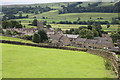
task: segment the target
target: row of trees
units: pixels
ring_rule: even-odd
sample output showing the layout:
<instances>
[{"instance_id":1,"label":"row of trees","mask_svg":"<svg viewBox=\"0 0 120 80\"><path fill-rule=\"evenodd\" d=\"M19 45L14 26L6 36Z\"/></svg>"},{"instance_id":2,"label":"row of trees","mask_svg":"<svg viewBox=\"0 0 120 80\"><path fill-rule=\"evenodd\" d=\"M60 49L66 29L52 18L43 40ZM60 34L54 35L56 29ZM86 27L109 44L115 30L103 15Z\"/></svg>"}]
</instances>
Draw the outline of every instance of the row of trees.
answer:
<instances>
[{"instance_id":1,"label":"row of trees","mask_svg":"<svg viewBox=\"0 0 120 80\"><path fill-rule=\"evenodd\" d=\"M3 29L10 28L22 28L23 27L22 24L16 21L2 21L2 27Z\"/></svg>"},{"instance_id":2,"label":"row of trees","mask_svg":"<svg viewBox=\"0 0 120 80\"><path fill-rule=\"evenodd\" d=\"M66 30L65 33L68 34L79 34L80 37L83 38L93 39L95 37L102 37L102 32L103 34L102 28L100 24L95 24L95 23L92 25L88 25L88 27L80 27L77 29L73 29L73 28L69 30Z\"/></svg>"},{"instance_id":3,"label":"row of trees","mask_svg":"<svg viewBox=\"0 0 120 80\"><path fill-rule=\"evenodd\" d=\"M27 6L20 7L22 6L13 7L9 7L3 6L2 9L3 14L6 14L3 16L3 20L4 20L8 19L7 20L13 19L17 19L28 18L28 15L24 16L23 17L22 13L29 13L38 14L44 12L46 12L52 10L50 7L45 7L43 8L39 6L31 7L33 6L25 7ZM19 16L15 16L15 14L19 14Z\"/></svg>"},{"instance_id":4,"label":"row of trees","mask_svg":"<svg viewBox=\"0 0 120 80\"><path fill-rule=\"evenodd\" d=\"M96 23L105 24L119 24L119 21L115 19L112 19L111 23L108 21L94 21L92 20L88 21L90 20L86 21L79 21L81 20L73 21L62 21L56 22L54 21L51 23L56 24L54 23L59 24L80 24L84 25Z\"/></svg>"},{"instance_id":5,"label":"row of trees","mask_svg":"<svg viewBox=\"0 0 120 80\"><path fill-rule=\"evenodd\" d=\"M89 5L86 7L78 6L76 5L83 4L78 2L70 5L67 5L67 7L63 6L60 6L64 8L61 10L59 10L59 14L70 13L76 13L89 12L97 12L110 13L119 13L120 11L120 7L119 9L120 2L116 3L115 5L105 6L99 6L101 7L97 6L102 3L100 2L95 3L91 4L87 4Z\"/></svg>"},{"instance_id":6,"label":"row of trees","mask_svg":"<svg viewBox=\"0 0 120 80\"><path fill-rule=\"evenodd\" d=\"M12 19L17 19L28 18L29 16L28 15L24 16L23 17L22 13L19 13L19 16L15 16L14 14L7 14L3 16L2 21L4 21Z\"/></svg>"},{"instance_id":7,"label":"row of trees","mask_svg":"<svg viewBox=\"0 0 120 80\"><path fill-rule=\"evenodd\" d=\"M11 7L3 6L2 8L2 12L5 14L18 14L20 11L24 13L33 13L38 14L40 11L40 13L45 12L52 10L50 7L44 7L44 8L40 6L33 6L29 5L31 6L21 6L13 7L15 6Z\"/></svg>"}]
</instances>

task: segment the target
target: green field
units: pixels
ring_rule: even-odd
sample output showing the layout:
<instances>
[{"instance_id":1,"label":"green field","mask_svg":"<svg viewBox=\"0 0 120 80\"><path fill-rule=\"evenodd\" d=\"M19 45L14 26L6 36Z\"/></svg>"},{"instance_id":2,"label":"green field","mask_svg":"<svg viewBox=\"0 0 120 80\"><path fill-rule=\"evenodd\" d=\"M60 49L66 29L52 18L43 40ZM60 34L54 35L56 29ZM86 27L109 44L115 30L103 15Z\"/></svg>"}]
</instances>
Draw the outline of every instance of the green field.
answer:
<instances>
[{"instance_id":1,"label":"green field","mask_svg":"<svg viewBox=\"0 0 120 80\"><path fill-rule=\"evenodd\" d=\"M73 24L49 24L54 28L61 28L63 30L68 30L72 28L87 27L87 25L83 25ZM102 29L105 31L117 31L118 27L118 25L111 25L110 28L107 28L107 25L102 25Z\"/></svg>"},{"instance_id":2,"label":"green field","mask_svg":"<svg viewBox=\"0 0 120 80\"><path fill-rule=\"evenodd\" d=\"M0 36L0 39L5 40L11 41L15 41L27 43L33 43L32 41L22 39L11 37L4 36ZM34 44L35 44L36 43L34 43Z\"/></svg>"},{"instance_id":3,"label":"green field","mask_svg":"<svg viewBox=\"0 0 120 80\"><path fill-rule=\"evenodd\" d=\"M100 57L95 55L89 54L85 52L77 51L62 50L56 49L49 49L36 47L32 47L16 45L6 44L2 44L2 57L3 65L2 63L3 70L2 75L3 73L3 78L106 78L115 77L115 75L111 74L111 71L109 71L105 70L104 62L103 58Z\"/></svg>"},{"instance_id":4,"label":"green field","mask_svg":"<svg viewBox=\"0 0 120 80\"><path fill-rule=\"evenodd\" d=\"M90 17L93 18L91 20L97 20L98 22L98 19L96 19L101 17L104 19L100 21L107 21L111 22L112 18L118 17L118 13L70 13L62 14L58 14L58 10L51 10L51 11L38 14L29 14L28 13L29 17L28 19L17 19L15 20L22 21L22 23L28 23L29 21L33 21L34 17L37 16L35 17L39 20L44 20L49 22L50 23L53 21L57 22L60 21L66 21L64 20L71 21L75 21L79 18L77 17L80 17L81 21L86 21L90 20ZM44 17L48 17L48 19L42 19L43 15ZM22 15L28 15L26 14L22 13L24 14Z\"/></svg>"}]
</instances>

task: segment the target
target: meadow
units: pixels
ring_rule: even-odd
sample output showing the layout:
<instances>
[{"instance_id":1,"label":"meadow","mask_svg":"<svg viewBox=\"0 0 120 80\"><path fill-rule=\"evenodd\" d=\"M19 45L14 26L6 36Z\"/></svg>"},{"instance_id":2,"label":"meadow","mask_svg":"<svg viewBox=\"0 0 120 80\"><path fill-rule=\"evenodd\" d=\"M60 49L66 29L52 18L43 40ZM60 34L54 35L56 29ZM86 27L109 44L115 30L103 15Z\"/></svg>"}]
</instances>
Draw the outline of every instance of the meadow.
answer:
<instances>
[{"instance_id":1,"label":"meadow","mask_svg":"<svg viewBox=\"0 0 120 80\"><path fill-rule=\"evenodd\" d=\"M36 14L28 14L29 15L29 18L21 19L16 19L17 21L21 21L22 25L24 25L28 28L36 28L36 26L31 26L27 24L31 24L34 19L36 19L33 17L37 17L35 18L40 21L42 20L43 21L47 21L47 23L52 25L53 28L61 28L63 30L67 30L71 28L77 28L81 26L87 26L85 25L69 24L51 24L54 20L55 22L64 21L70 21L74 22L72 21L77 21L78 18L80 18L80 21L85 21L92 20L95 21L93 20L98 21L107 21L111 22L112 20L112 18L118 17L118 13L70 13L62 14L58 14L58 10L50 10L52 11ZM110 29L109 27L108 29L106 25L102 25L103 29L103 30L108 31L116 31L118 27L118 25L111 25ZM97 18L101 18L99 17L103 18L102 20L98 20ZM47 17L47 19L43 19L42 17ZM27 14L25 14L23 13L24 16L27 15ZM91 16L91 19L90 18Z\"/></svg>"},{"instance_id":2,"label":"meadow","mask_svg":"<svg viewBox=\"0 0 120 80\"><path fill-rule=\"evenodd\" d=\"M2 62L3 72L2 71L3 78L112 78L116 76L110 72L112 71L105 70L104 61L104 59L98 56L90 54L86 52L76 51L63 50L55 49L34 47L26 46L15 45L7 44L2 44L2 58L3 64Z\"/></svg>"},{"instance_id":3,"label":"meadow","mask_svg":"<svg viewBox=\"0 0 120 80\"><path fill-rule=\"evenodd\" d=\"M76 21L80 16L80 20L83 21L93 20L100 21L107 21L111 22L112 18L118 17L118 13L70 13L62 14L58 14L58 10L52 10L47 12L36 14L28 14L29 15L29 18L23 19L15 19L18 21L22 21L22 23L27 23L33 21L34 17L35 17L39 20L43 20L49 22L47 23L51 23L53 21L57 22L62 21L67 21L65 20L70 21ZM101 18L99 17L104 18L102 20L98 20L97 18ZM42 19L42 17L47 17L47 19ZM24 13L23 12L24 17L26 15L28 15ZM91 16L91 20L90 18Z\"/></svg>"},{"instance_id":4,"label":"meadow","mask_svg":"<svg viewBox=\"0 0 120 80\"><path fill-rule=\"evenodd\" d=\"M73 24L49 24L54 28L61 28L63 30L68 30L72 28L87 27L87 25L83 25ZM102 30L107 31L117 31L118 27L118 25L112 25L108 28L107 29L107 25L100 25L102 26Z\"/></svg>"}]
</instances>

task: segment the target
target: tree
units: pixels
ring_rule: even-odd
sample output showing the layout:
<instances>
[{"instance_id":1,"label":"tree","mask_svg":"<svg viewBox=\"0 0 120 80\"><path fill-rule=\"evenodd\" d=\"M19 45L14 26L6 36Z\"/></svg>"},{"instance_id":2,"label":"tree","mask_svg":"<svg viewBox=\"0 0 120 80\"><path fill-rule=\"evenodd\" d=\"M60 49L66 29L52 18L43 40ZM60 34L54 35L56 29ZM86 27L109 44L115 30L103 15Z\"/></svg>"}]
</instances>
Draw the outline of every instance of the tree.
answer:
<instances>
[{"instance_id":1,"label":"tree","mask_svg":"<svg viewBox=\"0 0 120 80\"><path fill-rule=\"evenodd\" d=\"M39 34L41 38L41 42L43 42L49 39L48 38L48 37L45 31L43 30L39 30L38 33Z\"/></svg>"},{"instance_id":2,"label":"tree","mask_svg":"<svg viewBox=\"0 0 120 80\"><path fill-rule=\"evenodd\" d=\"M69 32L70 32L71 35L73 31L74 33L74 28L71 28Z\"/></svg>"},{"instance_id":3,"label":"tree","mask_svg":"<svg viewBox=\"0 0 120 80\"><path fill-rule=\"evenodd\" d=\"M70 34L69 30L66 30L65 32L66 34Z\"/></svg>"},{"instance_id":4,"label":"tree","mask_svg":"<svg viewBox=\"0 0 120 80\"><path fill-rule=\"evenodd\" d=\"M38 33L34 33L33 38L32 36L32 41L36 43L39 43L41 38L39 34Z\"/></svg>"},{"instance_id":5,"label":"tree","mask_svg":"<svg viewBox=\"0 0 120 80\"><path fill-rule=\"evenodd\" d=\"M111 37L114 43L119 39L120 39L120 34L116 32L117 33L113 33L112 32Z\"/></svg>"},{"instance_id":6,"label":"tree","mask_svg":"<svg viewBox=\"0 0 120 80\"><path fill-rule=\"evenodd\" d=\"M37 24L38 20L36 19L34 19L32 23L33 26L37 26Z\"/></svg>"},{"instance_id":7,"label":"tree","mask_svg":"<svg viewBox=\"0 0 120 80\"><path fill-rule=\"evenodd\" d=\"M12 35L11 31L10 30L6 30L6 35Z\"/></svg>"},{"instance_id":8,"label":"tree","mask_svg":"<svg viewBox=\"0 0 120 80\"><path fill-rule=\"evenodd\" d=\"M4 34L4 32L2 28L0 26L0 34Z\"/></svg>"},{"instance_id":9,"label":"tree","mask_svg":"<svg viewBox=\"0 0 120 80\"><path fill-rule=\"evenodd\" d=\"M94 34L91 30L85 29L83 29L79 31L79 36L82 38L93 39L94 38Z\"/></svg>"},{"instance_id":10,"label":"tree","mask_svg":"<svg viewBox=\"0 0 120 80\"><path fill-rule=\"evenodd\" d=\"M48 29L51 28L51 25L47 24L49 25L46 25L46 29L47 27Z\"/></svg>"},{"instance_id":11,"label":"tree","mask_svg":"<svg viewBox=\"0 0 120 80\"><path fill-rule=\"evenodd\" d=\"M81 19L79 18L76 20L79 21Z\"/></svg>"},{"instance_id":12,"label":"tree","mask_svg":"<svg viewBox=\"0 0 120 80\"><path fill-rule=\"evenodd\" d=\"M56 28L56 31L62 31L61 28Z\"/></svg>"},{"instance_id":13,"label":"tree","mask_svg":"<svg viewBox=\"0 0 120 80\"><path fill-rule=\"evenodd\" d=\"M111 27L110 26L110 24L107 24L107 28Z\"/></svg>"},{"instance_id":14,"label":"tree","mask_svg":"<svg viewBox=\"0 0 120 80\"><path fill-rule=\"evenodd\" d=\"M22 18L22 13L19 13L19 18Z\"/></svg>"},{"instance_id":15,"label":"tree","mask_svg":"<svg viewBox=\"0 0 120 80\"><path fill-rule=\"evenodd\" d=\"M20 34L16 31L12 31L14 32L11 34L15 35Z\"/></svg>"},{"instance_id":16,"label":"tree","mask_svg":"<svg viewBox=\"0 0 120 80\"><path fill-rule=\"evenodd\" d=\"M10 28L12 26L11 22L7 21L2 21L2 27L3 29Z\"/></svg>"},{"instance_id":17,"label":"tree","mask_svg":"<svg viewBox=\"0 0 120 80\"><path fill-rule=\"evenodd\" d=\"M94 32L94 37L98 37L99 35L98 31L97 31L94 29L92 29L93 34Z\"/></svg>"},{"instance_id":18,"label":"tree","mask_svg":"<svg viewBox=\"0 0 120 80\"><path fill-rule=\"evenodd\" d=\"M26 19L27 18L30 16L26 15Z\"/></svg>"},{"instance_id":19,"label":"tree","mask_svg":"<svg viewBox=\"0 0 120 80\"><path fill-rule=\"evenodd\" d=\"M92 30L92 26L90 25L88 25L88 29Z\"/></svg>"},{"instance_id":20,"label":"tree","mask_svg":"<svg viewBox=\"0 0 120 80\"><path fill-rule=\"evenodd\" d=\"M11 28L15 28L13 27L18 28L22 28L22 26L19 22L15 21L10 21L12 25Z\"/></svg>"}]
</instances>

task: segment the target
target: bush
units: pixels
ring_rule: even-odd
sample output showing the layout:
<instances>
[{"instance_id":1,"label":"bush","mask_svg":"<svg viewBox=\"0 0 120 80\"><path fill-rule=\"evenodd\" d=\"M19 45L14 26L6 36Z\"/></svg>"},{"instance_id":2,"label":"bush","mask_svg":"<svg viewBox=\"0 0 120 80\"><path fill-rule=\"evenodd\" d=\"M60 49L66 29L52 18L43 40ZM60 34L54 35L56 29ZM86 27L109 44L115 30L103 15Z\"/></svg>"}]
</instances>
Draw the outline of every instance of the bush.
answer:
<instances>
[{"instance_id":1,"label":"bush","mask_svg":"<svg viewBox=\"0 0 120 80\"><path fill-rule=\"evenodd\" d=\"M25 35L21 37L22 39L31 40L32 40L32 35Z\"/></svg>"},{"instance_id":2,"label":"bush","mask_svg":"<svg viewBox=\"0 0 120 80\"><path fill-rule=\"evenodd\" d=\"M34 33L33 38L32 36L32 41L36 43L39 43L40 41L40 35L38 33Z\"/></svg>"},{"instance_id":3,"label":"bush","mask_svg":"<svg viewBox=\"0 0 120 80\"><path fill-rule=\"evenodd\" d=\"M4 34L4 32L2 28L0 28L0 35L1 33Z\"/></svg>"},{"instance_id":4,"label":"bush","mask_svg":"<svg viewBox=\"0 0 120 80\"><path fill-rule=\"evenodd\" d=\"M85 29L83 29L79 31L79 36L82 38L93 39L94 38L94 34L91 30Z\"/></svg>"},{"instance_id":5,"label":"bush","mask_svg":"<svg viewBox=\"0 0 120 80\"><path fill-rule=\"evenodd\" d=\"M9 30L7 30L6 33L6 35L12 35L11 31Z\"/></svg>"},{"instance_id":6,"label":"bush","mask_svg":"<svg viewBox=\"0 0 120 80\"><path fill-rule=\"evenodd\" d=\"M15 35L20 34L16 31L15 31L11 34Z\"/></svg>"},{"instance_id":7,"label":"bush","mask_svg":"<svg viewBox=\"0 0 120 80\"><path fill-rule=\"evenodd\" d=\"M48 29L51 28L51 25L47 24L49 25L46 25L46 29L47 27Z\"/></svg>"},{"instance_id":8,"label":"bush","mask_svg":"<svg viewBox=\"0 0 120 80\"><path fill-rule=\"evenodd\" d=\"M39 34L41 38L41 42L43 42L49 39L48 38L48 37L45 31L43 30L39 30L38 33Z\"/></svg>"}]
</instances>

